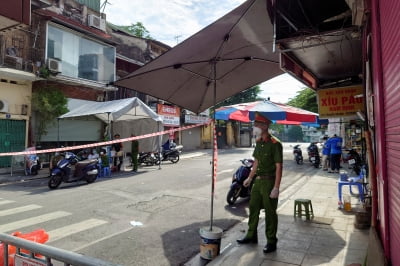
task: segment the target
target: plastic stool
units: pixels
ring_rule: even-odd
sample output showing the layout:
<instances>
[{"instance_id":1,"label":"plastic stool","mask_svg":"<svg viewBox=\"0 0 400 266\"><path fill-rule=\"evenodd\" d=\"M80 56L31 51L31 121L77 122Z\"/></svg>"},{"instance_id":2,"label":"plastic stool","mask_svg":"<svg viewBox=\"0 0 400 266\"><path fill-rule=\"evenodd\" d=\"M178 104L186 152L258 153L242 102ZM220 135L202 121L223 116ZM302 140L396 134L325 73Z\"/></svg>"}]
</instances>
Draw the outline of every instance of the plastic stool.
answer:
<instances>
[{"instance_id":1,"label":"plastic stool","mask_svg":"<svg viewBox=\"0 0 400 266\"><path fill-rule=\"evenodd\" d=\"M294 218L299 217L305 216L306 218L306 220L310 220L310 214L314 219L313 209L311 200L307 199L296 199L294 203ZM304 206L304 210L302 206L302 204Z\"/></svg>"}]
</instances>

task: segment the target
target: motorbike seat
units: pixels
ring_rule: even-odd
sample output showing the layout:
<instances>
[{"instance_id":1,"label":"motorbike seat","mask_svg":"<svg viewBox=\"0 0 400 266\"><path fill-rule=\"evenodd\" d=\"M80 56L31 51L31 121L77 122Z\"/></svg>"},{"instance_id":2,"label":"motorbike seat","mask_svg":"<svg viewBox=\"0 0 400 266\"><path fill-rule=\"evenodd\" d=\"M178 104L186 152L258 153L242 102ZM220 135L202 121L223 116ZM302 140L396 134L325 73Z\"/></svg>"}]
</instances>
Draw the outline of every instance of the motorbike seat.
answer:
<instances>
[{"instance_id":1,"label":"motorbike seat","mask_svg":"<svg viewBox=\"0 0 400 266\"><path fill-rule=\"evenodd\" d=\"M82 161L78 161L77 164L81 166L83 165L87 165L88 164L97 162L97 159L86 159Z\"/></svg>"}]
</instances>

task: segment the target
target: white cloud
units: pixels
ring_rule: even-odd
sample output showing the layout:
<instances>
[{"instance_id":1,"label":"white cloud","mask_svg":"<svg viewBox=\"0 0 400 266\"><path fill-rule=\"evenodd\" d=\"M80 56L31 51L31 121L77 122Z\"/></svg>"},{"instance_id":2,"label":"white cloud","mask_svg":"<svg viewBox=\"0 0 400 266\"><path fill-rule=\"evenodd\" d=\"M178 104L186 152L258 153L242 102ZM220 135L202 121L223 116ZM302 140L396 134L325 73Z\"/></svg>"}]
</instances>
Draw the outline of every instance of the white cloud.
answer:
<instances>
[{"instance_id":1,"label":"white cloud","mask_svg":"<svg viewBox=\"0 0 400 266\"><path fill-rule=\"evenodd\" d=\"M243 0L212 0L208 1L200 0L110 0L107 1L111 4L106 5L104 12L107 16L107 21L117 25L130 25L140 21L150 33L153 38L168 45L173 46L177 44L177 39L180 42L194 34L232 10L245 1Z\"/></svg>"},{"instance_id":2,"label":"white cloud","mask_svg":"<svg viewBox=\"0 0 400 266\"><path fill-rule=\"evenodd\" d=\"M283 103L287 103L290 99L296 97L297 93L307 86L292 77L288 74L282 74L259 85L262 90L262 94L261 92L260 97L265 98L269 97L271 101L276 102Z\"/></svg>"}]
</instances>

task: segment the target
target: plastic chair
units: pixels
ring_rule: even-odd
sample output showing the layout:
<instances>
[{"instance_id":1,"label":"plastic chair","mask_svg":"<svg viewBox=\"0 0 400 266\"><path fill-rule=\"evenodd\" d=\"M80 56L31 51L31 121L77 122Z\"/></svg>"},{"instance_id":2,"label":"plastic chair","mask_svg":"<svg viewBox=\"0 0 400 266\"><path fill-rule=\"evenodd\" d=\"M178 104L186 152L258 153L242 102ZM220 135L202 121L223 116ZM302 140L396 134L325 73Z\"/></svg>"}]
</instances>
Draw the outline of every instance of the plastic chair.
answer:
<instances>
[{"instance_id":1,"label":"plastic chair","mask_svg":"<svg viewBox=\"0 0 400 266\"><path fill-rule=\"evenodd\" d=\"M314 218L312 203L310 199L296 199L294 203L294 218L299 217L305 216L306 218L306 220L310 220L310 217ZM304 210L303 208L304 206Z\"/></svg>"},{"instance_id":2,"label":"plastic chair","mask_svg":"<svg viewBox=\"0 0 400 266\"><path fill-rule=\"evenodd\" d=\"M342 187L345 186L349 186L350 192L353 196L352 186L357 186L359 193L359 198L360 202L364 202L364 194L363 181L365 174L365 167L363 167L359 175L355 177L348 177L346 172L341 172L339 177L338 184L338 193L339 205L342 205L343 202L342 197Z\"/></svg>"}]
</instances>

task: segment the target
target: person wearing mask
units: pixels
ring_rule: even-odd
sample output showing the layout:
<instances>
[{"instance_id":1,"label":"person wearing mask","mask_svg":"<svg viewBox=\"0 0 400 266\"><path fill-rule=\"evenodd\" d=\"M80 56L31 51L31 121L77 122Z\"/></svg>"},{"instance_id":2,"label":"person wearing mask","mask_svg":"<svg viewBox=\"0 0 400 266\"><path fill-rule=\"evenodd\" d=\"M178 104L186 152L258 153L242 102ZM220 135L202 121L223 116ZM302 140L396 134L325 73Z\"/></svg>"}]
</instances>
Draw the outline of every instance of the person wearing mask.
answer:
<instances>
[{"instance_id":1,"label":"person wearing mask","mask_svg":"<svg viewBox=\"0 0 400 266\"><path fill-rule=\"evenodd\" d=\"M259 220L260 209L265 208L265 234L267 239L267 243L263 249L264 253L274 252L277 247L277 237L278 217L276 212L278 203L279 191L282 176L283 150L281 142L275 137L271 135L268 131L271 121L264 117L256 112L254 126L258 136L253 154L255 161L249 176L244 182L244 186L249 186L255 177L255 180L251 192L249 207L250 211L248 223L248 231L244 238L236 240L239 244L258 243L257 229Z\"/></svg>"},{"instance_id":2,"label":"person wearing mask","mask_svg":"<svg viewBox=\"0 0 400 266\"><path fill-rule=\"evenodd\" d=\"M123 149L122 143L116 143L112 144L112 150L115 151L115 154L113 162L114 167L115 171L119 172L121 168L121 166L123 162L123 154L122 147ZM119 135L118 133L114 135L114 140L116 140L120 139L120 133Z\"/></svg>"},{"instance_id":3,"label":"person wearing mask","mask_svg":"<svg viewBox=\"0 0 400 266\"><path fill-rule=\"evenodd\" d=\"M339 173L340 167L340 162L342 151L342 138L334 134L333 137L328 140L330 148L330 156L331 170L327 172L332 173Z\"/></svg>"},{"instance_id":4,"label":"person wearing mask","mask_svg":"<svg viewBox=\"0 0 400 266\"><path fill-rule=\"evenodd\" d=\"M132 141L131 146L131 155L133 167L133 172L137 172L138 168L138 163L139 145L139 141L136 139ZM135 137L135 135L133 134L131 134L131 137Z\"/></svg>"}]
</instances>

